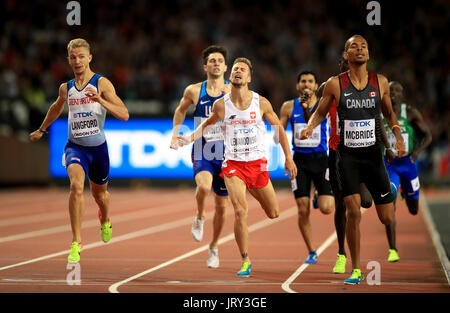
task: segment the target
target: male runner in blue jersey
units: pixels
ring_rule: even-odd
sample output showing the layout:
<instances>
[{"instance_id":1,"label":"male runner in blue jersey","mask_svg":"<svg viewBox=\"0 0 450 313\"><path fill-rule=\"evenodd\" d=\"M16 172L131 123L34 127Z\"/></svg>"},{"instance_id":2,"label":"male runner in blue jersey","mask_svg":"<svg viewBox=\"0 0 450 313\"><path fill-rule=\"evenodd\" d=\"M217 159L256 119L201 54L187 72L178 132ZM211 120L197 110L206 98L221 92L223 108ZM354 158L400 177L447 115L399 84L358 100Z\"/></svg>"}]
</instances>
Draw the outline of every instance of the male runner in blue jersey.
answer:
<instances>
[{"instance_id":1,"label":"male runner in blue jersey","mask_svg":"<svg viewBox=\"0 0 450 313\"><path fill-rule=\"evenodd\" d=\"M421 113L415 108L409 105L404 102L403 87L399 82L392 81L389 83L390 93L393 109L397 116L400 128L405 144L406 156L399 158L394 157L395 153L395 137L389 129L386 122L384 123L390 148L386 150L385 159L386 168L390 179L394 197L394 209L396 208L395 204L398 189L401 184L403 193L409 212L414 215L418 214L420 185L416 161L420 152L422 151L431 143L432 137L431 133L424 121ZM386 225L386 230L389 246L388 262L395 262L400 259L396 245L396 220L394 214L394 222L390 225ZM419 132L421 135L421 140L417 140Z\"/></svg>"},{"instance_id":2,"label":"male runner in blue jersey","mask_svg":"<svg viewBox=\"0 0 450 313\"><path fill-rule=\"evenodd\" d=\"M296 88L299 93L299 97L284 102L280 111L280 121L285 129L290 121L293 135L292 141L294 153L294 160L298 169L297 176L291 181L292 189L296 202L298 210L298 226L302 235L309 253L305 263L313 264L317 263L317 254L312 239L312 228L309 217L310 213L310 204L311 182L313 182L318 194L318 207L323 214L329 214L332 212L334 200L329 179L328 158L328 143L329 131L327 125L327 119L323 120L320 126L316 127L312 136L307 140L300 140L300 132L305 127L308 120L310 110L317 100L315 94L318 86L315 73L308 71L304 71L298 74Z\"/></svg>"},{"instance_id":3,"label":"male runner in blue jersey","mask_svg":"<svg viewBox=\"0 0 450 313\"><path fill-rule=\"evenodd\" d=\"M85 179L88 175L92 194L99 207L99 215L101 227L101 237L104 242L108 242L112 235L112 229L109 217L109 209L110 197L107 187L109 176L109 158L104 129L106 111L122 121L127 121L129 117L128 111L121 99L117 96L113 85L108 79L93 72L89 65L92 59L89 43L85 40L78 38L70 41L67 47L68 53L68 61L76 77L68 82L60 85L58 98L50 107L39 129L30 134L31 141L39 140L47 130L50 125L58 118L63 111L66 101L69 107L68 120L68 132L69 138L65 147L63 162L66 168L70 181L69 210L73 237L71 249L68 258L69 263L79 262L82 248L81 239L81 227L84 210L84 198L83 194Z\"/></svg>"},{"instance_id":4,"label":"male runner in blue jersey","mask_svg":"<svg viewBox=\"0 0 450 313\"><path fill-rule=\"evenodd\" d=\"M196 188L197 215L194 220L191 230L194 240L201 241L203 237L203 226L205 219L205 201L212 188L215 194L215 212L213 220L213 236L209 246L209 256L207 260L207 265L210 269L219 267L218 246L219 237L225 223L228 200L228 193L223 178L219 176L221 172L223 155L223 137L220 122L204 131L203 137L195 142L192 149L192 158ZM224 74L227 69L226 61L228 53L224 47L212 45L202 51L203 67L207 77L205 81L189 85L185 90L182 98L174 114L173 121L173 133L170 148L178 149L178 131L184 120L188 109L192 104L194 108L194 118L195 128L210 116L214 102L230 90L230 84L224 80Z\"/></svg>"}]
</instances>

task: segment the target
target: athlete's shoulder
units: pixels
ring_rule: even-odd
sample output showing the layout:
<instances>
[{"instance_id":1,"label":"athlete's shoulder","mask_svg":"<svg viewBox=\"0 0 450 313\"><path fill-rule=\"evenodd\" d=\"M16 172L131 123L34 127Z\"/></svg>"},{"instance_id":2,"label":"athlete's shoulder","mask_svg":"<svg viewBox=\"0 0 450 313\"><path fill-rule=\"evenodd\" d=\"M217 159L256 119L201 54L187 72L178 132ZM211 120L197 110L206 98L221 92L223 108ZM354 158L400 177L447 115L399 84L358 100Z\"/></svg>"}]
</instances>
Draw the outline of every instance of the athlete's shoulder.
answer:
<instances>
[{"instance_id":1,"label":"athlete's shoulder","mask_svg":"<svg viewBox=\"0 0 450 313\"><path fill-rule=\"evenodd\" d=\"M380 85L384 84L388 84L388 79L382 74L376 73L378 81Z\"/></svg>"},{"instance_id":2,"label":"athlete's shoulder","mask_svg":"<svg viewBox=\"0 0 450 313\"><path fill-rule=\"evenodd\" d=\"M323 92L324 94L325 90L329 91L334 90L339 91L340 89L340 81L339 75L335 75L337 76L332 76L326 81L324 86L323 88Z\"/></svg>"},{"instance_id":3,"label":"athlete's shoulder","mask_svg":"<svg viewBox=\"0 0 450 313\"><path fill-rule=\"evenodd\" d=\"M59 88L59 93L60 97L62 95L66 96L68 89L68 83L66 82L64 83L62 83Z\"/></svg>"},{"instance_id":4,"label":"athlete's shoulder","mask_svg":"<svg viewBox=\"0 0 450 313\"><path fill-rule=\"evenodd\" d=\"M406 104L407 115L409 120L421 119L423 118L422 115L418 109L414 106L410 104Z\"/></svg>"},{"instance_id":5,"label":"athlete's shoulder","mask_svg":"<svg viewBox=\"0 0 450 313\"><path fill-rule=\"evenodd\" d=\"M98 85L106 86L107 85L111 85L111 86L113 85L111 81L107 78L106 77L99 74L95 74L95 76L98 81Z\"/></svg>"},{"instance_id":6,"label":"athlete's shoulder","mask_svg":"<svg viewBox=\"0 0 450 313\"><path fill-rule=\"evenodd\" d=\"M294 99L289 99L291 100L287 100L283 102L281 106L281 110L288 110L293 108L294 104Z\"/></svg>"},{"instance_id":7,"label":"athlete's shoulder","mask_svg":"<svg viewBox=\"0 0 450 313\"><path fill-rule=\"evenodd\" d=\"M186 87L184 93L184 95L190 95L191 97L198 96L200 93L201 87L203 82L199 82L197 83L191 84Z\"/></svg>"}]
</instances>

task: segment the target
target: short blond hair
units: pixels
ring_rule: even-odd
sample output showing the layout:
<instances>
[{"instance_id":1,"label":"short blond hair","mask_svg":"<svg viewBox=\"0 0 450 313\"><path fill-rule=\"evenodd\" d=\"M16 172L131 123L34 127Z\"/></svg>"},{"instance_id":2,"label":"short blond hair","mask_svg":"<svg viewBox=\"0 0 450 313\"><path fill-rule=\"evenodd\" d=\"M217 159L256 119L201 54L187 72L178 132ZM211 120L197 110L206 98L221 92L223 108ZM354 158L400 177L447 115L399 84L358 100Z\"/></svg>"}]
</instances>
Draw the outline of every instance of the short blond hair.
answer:
<instances>
[{"instance_id":1,"label":"short blond hair","mask_svg":"<svg viewBox=\"0 0 450 313\"><path fill-rule=\"evenodd\" d=\"M76 48L85 47L88 51L90 55L90 46L88 42L84 39L80 38L77 38L70 41L67 46L67 51L69 51L72 49Z\"/></svg>"},{"instance_id":2,"label":"short blond hair","mask_svg":"<svg viewBox=\"0 0 450 313\"><path fill-rule=\"evenodd\" d=\"M244 63L248 65L250 72L251 75L252 71L252 64L250 60L244 57L239 57L235 59L233 63L233 67L236 63Z\"/></svg>"}]
</instances>

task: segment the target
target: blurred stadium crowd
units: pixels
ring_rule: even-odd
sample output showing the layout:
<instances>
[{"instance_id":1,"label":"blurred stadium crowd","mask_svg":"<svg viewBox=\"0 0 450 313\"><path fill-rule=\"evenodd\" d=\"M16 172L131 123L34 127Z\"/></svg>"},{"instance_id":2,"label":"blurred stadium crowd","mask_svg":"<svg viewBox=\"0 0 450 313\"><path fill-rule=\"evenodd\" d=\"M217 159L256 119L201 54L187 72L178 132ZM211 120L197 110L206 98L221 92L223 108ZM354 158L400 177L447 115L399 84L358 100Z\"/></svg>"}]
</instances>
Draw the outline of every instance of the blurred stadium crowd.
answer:
<instances>
[{"instance_id":1,"label":"blurred stadium crowd","mask_svg":"<svg viewBox=\"0 0 450 313\"><path fill-rule=\"evenodd\" d=\"M40 124L49 106L56 98L59 85L72 78L72 72L67 63L66 45L71 38L82 37L90 41L93 58L91 69L109 78L128 107L132 117L148 116L171 117L186 85L205 79L199 54L209 44L225 45L229 52L229 64L238 56L248 57L254 64L254 75L250 88L269 98L277 114L283 101L296 96L295 85L296 75L302 70L309 69L318 73L319 83L338 73L337 63L346 39L354 34L361 34L368 40L371 57L369 68L403 84L408 102L418 107L432 131L434 141L421 158L421 172L440 177L449 177L450 99L450 42L446 40L450 17L450 2L445 0L423 1L415 4L381 1L382 26L369 26L366 22L366 1L351 0L341 1L302 0L262 1L234 1L228 0L208 1L176 0L166 1L81 1L81 26L68 26L66 20L66 1L35 1L31 4L23 1L7 0L2 3L3 17L0 28L0 134L15 135L25 140L29 131L36 129Z\"/></svg>"}]
</instances>

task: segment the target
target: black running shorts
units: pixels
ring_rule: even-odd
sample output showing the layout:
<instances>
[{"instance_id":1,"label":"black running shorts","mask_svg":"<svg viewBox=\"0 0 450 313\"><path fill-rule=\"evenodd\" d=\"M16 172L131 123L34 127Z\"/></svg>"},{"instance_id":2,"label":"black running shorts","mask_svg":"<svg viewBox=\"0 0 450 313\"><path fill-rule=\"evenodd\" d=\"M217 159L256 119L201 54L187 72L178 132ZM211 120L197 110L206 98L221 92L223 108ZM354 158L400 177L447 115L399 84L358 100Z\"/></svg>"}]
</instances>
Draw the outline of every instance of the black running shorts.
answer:
<instances>
[{"instance_id":1,"label":"black running shorts","mask_svg":"<svg viewBox=\"0 0 450 313\"><path fill-rule=\"evenodd\" d=\"M361 149L352 149L339 147L336 153L337 167L337 181L344 197L354 194L360 193L360 183L365 183L373 198L375 204L385 204L394 201L391 190L389 178L385 167L382 155L381 148L377 145L372 148L359 151Z\"/></svg>"},{"instance_id":2,"label":"black running shorts","mask_svg":"<svg viewBox=\"0 0 450 313\"><path fill-rule=\"evenodd\" d=\"M314 153L304 154L296 152L294 154L294 161L297 167L297 175L295 179L291 181L292 189L295 198L306 197L310 197L311 185L312 181L319 195L332 195L329 179L328 158L326 153Z\"/></svg>"}]
</instances>

